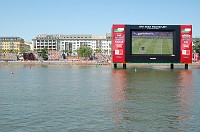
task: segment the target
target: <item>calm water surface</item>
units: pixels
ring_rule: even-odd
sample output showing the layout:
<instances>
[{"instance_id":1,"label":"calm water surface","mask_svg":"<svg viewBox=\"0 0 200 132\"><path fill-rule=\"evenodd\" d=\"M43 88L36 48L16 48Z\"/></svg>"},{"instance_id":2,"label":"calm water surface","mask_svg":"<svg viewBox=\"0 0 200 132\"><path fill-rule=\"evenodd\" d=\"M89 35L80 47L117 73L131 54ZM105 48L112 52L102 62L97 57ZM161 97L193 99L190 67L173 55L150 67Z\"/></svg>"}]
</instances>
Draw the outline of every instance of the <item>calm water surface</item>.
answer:
<instances>
[{"instance_id":1,"label":"calm water surface","mask_svg":"<svg viewBox=\"0 0 200 132\"><path fill-rule=\"evenodd\" d=\"M200 68L196 67L191 67L188 71L180 68L172 70L167 67L150 67L142 68L114 69L108 66L46 66L33 66L31 67L23 65L16 66L8 65L0 65L0 131L5 132L50 131L60 132L63 131L110 131L153 131L173 131L177 132L182 131L199 131L200 129Z\"/></svg>"}]
</instances>

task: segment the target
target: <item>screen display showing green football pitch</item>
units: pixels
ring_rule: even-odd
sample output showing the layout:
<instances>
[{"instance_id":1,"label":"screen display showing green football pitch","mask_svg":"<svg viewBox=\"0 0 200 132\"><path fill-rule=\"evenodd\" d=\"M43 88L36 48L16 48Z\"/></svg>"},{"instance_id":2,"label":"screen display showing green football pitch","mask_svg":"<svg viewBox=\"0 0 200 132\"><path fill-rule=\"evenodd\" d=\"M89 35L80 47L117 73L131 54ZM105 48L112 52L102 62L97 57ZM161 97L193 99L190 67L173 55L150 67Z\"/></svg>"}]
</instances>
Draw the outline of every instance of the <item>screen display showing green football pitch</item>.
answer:
<instances>
[{"instance_id":1,"label":"screen display showing green football pitch","mask_svg":"<svg viewBox=\"0 0 200 132\"><path fill-rule=\"evenodd\" d=\"M173 55L173 32L164 32L142 31L132 31L132 54L138 54L155 55L157 54L162 55Z\"/></svg>"}]
</instances>

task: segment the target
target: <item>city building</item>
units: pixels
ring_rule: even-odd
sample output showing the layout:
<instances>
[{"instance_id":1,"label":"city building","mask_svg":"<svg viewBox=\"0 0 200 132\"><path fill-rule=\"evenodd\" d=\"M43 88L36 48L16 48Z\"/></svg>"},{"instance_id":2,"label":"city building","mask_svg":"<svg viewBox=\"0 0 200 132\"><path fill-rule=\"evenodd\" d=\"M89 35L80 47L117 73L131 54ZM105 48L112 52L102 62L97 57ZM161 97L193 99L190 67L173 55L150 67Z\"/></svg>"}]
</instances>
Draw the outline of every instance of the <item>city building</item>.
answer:
<instances>
[{"instance_id":1,"label":"city building","mask_svg":"<svg viewBox=\"0 0 200 132\"><path fill-rule=\"evenodd\" d=\"M58 35L60 34L54 35L45 35L47 34L38 35L36 38L32 39L32 45L34 46L34 50L37 51L38 51L45 48L49 50L53 50L63 52L69 54L73 56L77 56L77 51L81 46L85 46L90 47L94 52L100 52L105 55L111 55L111 34L109 33L105 34L107 35L95 36L86 34L68 35Z\"/></svg>"},{"instance_id":2,"label":"city building","mask_svg":"<svg viewBox=\"0 0 200 132\"><path fill-rule=\"evenodd\" d=\"M25 44L24 39L23 39L19 37L0 37L0 48L1 52L7 53L11 52L15 52L16 53L22 51L26 50L25 49Z\"/></svg>"},{"instance_id":3,"label":"city building","mask_svg":"<svg viewBox=\"0 0 200 132\"><path fill-rule=\"evenodd\" d=\"M32 43L33 42L25 42L25 52L27 52L32 51L30 52L34 51L34 49Z\"/></svg>"}]
</instances>

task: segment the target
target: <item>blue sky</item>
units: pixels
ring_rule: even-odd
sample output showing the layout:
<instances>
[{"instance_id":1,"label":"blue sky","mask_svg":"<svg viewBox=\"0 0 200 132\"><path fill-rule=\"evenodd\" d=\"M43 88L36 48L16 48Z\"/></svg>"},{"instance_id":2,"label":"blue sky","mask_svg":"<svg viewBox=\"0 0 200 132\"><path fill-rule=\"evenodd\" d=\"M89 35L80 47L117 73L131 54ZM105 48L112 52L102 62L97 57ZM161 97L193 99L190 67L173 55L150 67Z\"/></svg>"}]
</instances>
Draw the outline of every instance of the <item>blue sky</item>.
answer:
<instances>
[{"instance_id":1,"label":"blue sky","mask_svg":"<svg viewBox=\"0 0 200 132\"><path fill-rule=\"evenodd\" d=\"M1 17L0 22L0 36L17 36L21 37L25 39L25 41L30 41L39 34L84 34L103 35L106 33L112 32L111 31L112 24L168 24L176 25L177 24L193 24L193 37L200 36L200 0L0 0L0 13Z\"/></svg>"}]
</instances>

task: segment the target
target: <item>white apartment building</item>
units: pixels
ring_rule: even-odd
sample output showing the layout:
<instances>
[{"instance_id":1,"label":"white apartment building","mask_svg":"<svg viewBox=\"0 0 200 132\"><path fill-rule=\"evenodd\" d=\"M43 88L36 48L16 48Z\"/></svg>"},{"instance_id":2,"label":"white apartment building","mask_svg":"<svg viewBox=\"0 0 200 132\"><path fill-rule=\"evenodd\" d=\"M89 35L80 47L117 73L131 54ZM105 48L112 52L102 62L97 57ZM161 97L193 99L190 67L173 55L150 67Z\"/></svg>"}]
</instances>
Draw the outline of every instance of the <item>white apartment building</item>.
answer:
<instances>
[{"instance_id":1,"label":"white apartment building","mask_svg":"<svg viewBox=\"0 0 200 132\"><path fill-rule=\"evenodd\" d=\"M73 56L77 56L77 51L81 46L85 46L89 47L93 50L94 54L96 52L100 52L104 54L105 55L111 55L111 34L107 33L106 35L98 36L89 35L85 34L71 35L38 35L36 38L32 39L32 43L34 47L34 50L40 50L44 48L45 48L49 50L54 50L63 52L71 54Z\"/></svg>"},{"instance_id":2,"label":"white apartment building","mask_svg":"<svg viewBox=\"0 0 200 132\"><path fill-rule=\"evenodd\" d=\"M49 50L59 50L59 36L61 35L38 35L36 38L32 39L32 43L34 47L34 50L40 50L45 48Z\"/></svg>"}]
</instances>

